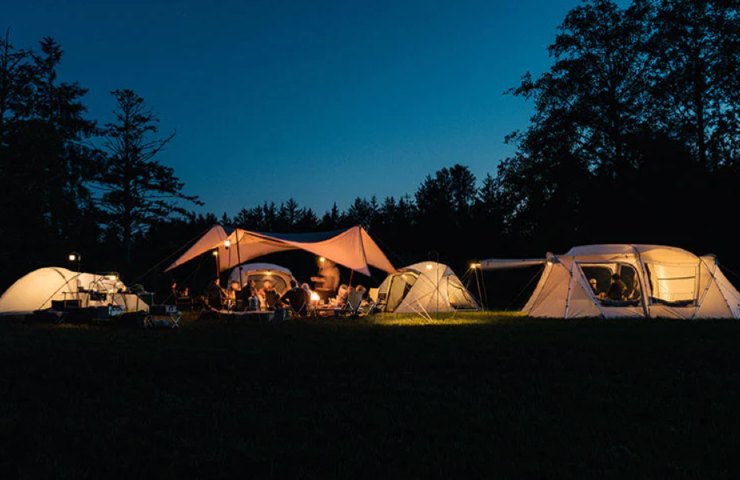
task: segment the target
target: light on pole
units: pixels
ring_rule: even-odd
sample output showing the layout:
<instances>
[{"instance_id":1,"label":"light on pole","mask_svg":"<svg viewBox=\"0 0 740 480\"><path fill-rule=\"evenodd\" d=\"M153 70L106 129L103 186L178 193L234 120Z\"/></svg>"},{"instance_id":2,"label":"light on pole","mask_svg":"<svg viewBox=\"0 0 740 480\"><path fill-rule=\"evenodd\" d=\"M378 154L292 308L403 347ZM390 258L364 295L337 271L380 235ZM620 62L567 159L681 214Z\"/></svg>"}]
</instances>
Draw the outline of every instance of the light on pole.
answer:
<instances>
[{"instance_id":1,"label":"light on pole","mask_svg":"<svg viewBox=\"0 0 740 480\"><path fill-rule=\"evenodd\" d=\"M81 272L81 255L77 252L71 252L68 256L68 260L72 263L76 263L76 269L78 274L82 273Z\"/></svg>"}]
</instances>

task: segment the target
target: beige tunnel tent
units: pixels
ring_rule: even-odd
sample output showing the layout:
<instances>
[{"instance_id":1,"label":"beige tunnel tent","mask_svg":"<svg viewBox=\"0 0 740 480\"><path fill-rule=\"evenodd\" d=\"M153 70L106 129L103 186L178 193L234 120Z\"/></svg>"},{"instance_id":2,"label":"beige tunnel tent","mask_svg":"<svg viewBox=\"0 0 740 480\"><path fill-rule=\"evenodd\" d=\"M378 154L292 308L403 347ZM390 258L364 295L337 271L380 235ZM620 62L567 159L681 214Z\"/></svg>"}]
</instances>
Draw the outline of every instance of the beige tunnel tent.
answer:
<instances>
[{"instance_id":1,"label":"beige tunnel tent","mask_svg":"<svg viewBox=\"0 0 740 480\"><path fill-rule=\"evenodd\" d=\"M384 305L384 311L400 313L418 313L423 315L429 312L450 312L458 310L478 310L479 306L474 298L449 266L439 263L430 261L417 263L400 269L395 273L388 275L378 288L378 299L380 304Z\"/></svg>"},{"instance_id":2,"label":"beige tunnel tent","mask_svg":"<svg viewBox=\"0 0 740 480\"><path fill-rule=\"evenodd\" d=\"M483 270L525 267L540 264L544 266L541 278L522 312L533 317L575 318L580 317L595 317L612 318L629 317L701 319L706 318L740 318L740 294L721 271L715 257L710 255L700 257L680 248L652 245L607 244L574 247L563 255L547 254L546 259L526 259L522 260L496 259L482 260L480 264ZM631 293L622 300L600 298L599 293L608 289L611 276L618 273ZM588 280L593 280L596 287L591 286Z\"/></svg>"},{"instance_id":3,"label":"beige tunnel tent","mask_svg":"<svg viewBox=\"0 0 740 480\"><path fill-rule=\"evenodd\" d=\"M182 255L169 266L165 271L175 268L209 251L217 251L220 272L227 271L246 261L272 253L300 249L331 260L350 269L369 276L371 266L387 272L394 272L395 268L365 229L358 225L344 230L325 232L289 234L254 232L238 228L229 234L219 225L215 225Z\"/></svg>"},{"instance_id":4,"label":"beige tunnel tent","mask_svg":"<svg viewBox=\"0 0 740 480\"><path fill-rule=\"evenodd\" d=\"M31 272L20 278L7 289L0 298L0 315L20 315L29 314L37 310L50 309L53 300L62 300L79 299L83 307L94 306L117 305L125 312L149 311L149 305L136 295L127 291L124 284L116 276L74 272L62 267L44 267Z\"/></svg>"}]
</instances>

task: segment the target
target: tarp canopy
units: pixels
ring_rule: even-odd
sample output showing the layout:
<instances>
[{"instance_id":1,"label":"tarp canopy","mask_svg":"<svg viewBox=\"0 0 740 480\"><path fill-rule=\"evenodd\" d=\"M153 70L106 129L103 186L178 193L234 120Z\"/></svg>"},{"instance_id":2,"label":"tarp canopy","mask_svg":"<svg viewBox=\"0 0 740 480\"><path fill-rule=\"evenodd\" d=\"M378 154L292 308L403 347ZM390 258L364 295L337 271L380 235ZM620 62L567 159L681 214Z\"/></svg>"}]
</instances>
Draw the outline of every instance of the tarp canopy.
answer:
<instances>
[{"instance_id":1,"label":"tarp canopy","mask_svg":"<svg viewBox=\"0 0 740 480\"><path fill-rule=\"evenodd\" d=\"M370 276L369 266L391 273L396 270L366 230L359 225L343 230L325 232L290 234L254 232L238 228L229 234L219 225L215 225L181 256L164 271L168 271L187 262L204 253L215 250L219 251L219 271L226 271L246 261L272 253L299 249L324 257L353 270ZM228 249L226 245L227 239L229 244Z\"/></svg>"}]
</instances>

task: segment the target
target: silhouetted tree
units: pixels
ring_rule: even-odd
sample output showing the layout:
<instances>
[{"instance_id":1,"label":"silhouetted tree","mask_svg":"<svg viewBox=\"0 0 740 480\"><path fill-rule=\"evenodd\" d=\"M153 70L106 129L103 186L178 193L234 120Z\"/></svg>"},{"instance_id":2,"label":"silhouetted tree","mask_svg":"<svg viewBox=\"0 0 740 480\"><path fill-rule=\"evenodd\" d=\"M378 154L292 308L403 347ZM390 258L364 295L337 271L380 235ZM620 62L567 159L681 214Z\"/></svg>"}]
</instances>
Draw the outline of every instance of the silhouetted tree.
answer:
<instances>
[{"instance_id":1,"label":"silhouetted tree","mask_svg":"<svg viewBox=\"0 0 740 480\"><path fill-rule=\"evenodd\" d=\"M100 205L105 213L106 226L119 240L129 263L131 258L131 248L135 237L141 234L154 223L167 219L175 215L184 215L188 212L181 206L180 201L202 204L197 197L182 194L183 183L176 177L172 168L162 165L157 158L173 137L174 133L162 139L150 139L151 135L157 132L158 118L145 106L143 98L131 90L125 89L111 92L117 103L114 123L107 123L104 130L105 140L104 146L108 153L105 164L97 179L99 187L103 192L100 198Z\"/></svg>"},{"instance_id":2,"label":"silhouetted tree","mask_svg":"<svg viewBox=\"0 0 740 480\"><path fill-rule=\"evenodd\" d=\"M740 105L740 96L738 76L738 52L740 48L740 20L737 0L662 0L656 16L653 51L655 55L655 83L654 94L660 105L661 119L676 139L683 141L689 146L695 157L706 169L714 169L725 163L737 161L740 147L740 132L738 120Z\"/></svg>"},{"instance_id":3,"label":"silhouetted tree","mask_svg":"<svg viewBox=\"0 0 740 480\"><path fill-rule=\"evenodd\" d=\"M15 226L7 231L0 242L1 250L18 265L39 266L52 260L58 261L68 249L73 248L90 252L94 249L98 236L96 217L87 183L93 174L96 158L95 152L86 146L86 140L94 133L95 123L85 117L85 109L81 99L87 91L75 83L60 82L56 73L63 55L61 47L51 38L43 38L39 51L21 51L13 48L7 35L0 43L0 113L2 120L0 128L0 207ZM44 241L45 248L39 250L37 242L29 242L29 232Z\"/></svg>"}]
</instances>

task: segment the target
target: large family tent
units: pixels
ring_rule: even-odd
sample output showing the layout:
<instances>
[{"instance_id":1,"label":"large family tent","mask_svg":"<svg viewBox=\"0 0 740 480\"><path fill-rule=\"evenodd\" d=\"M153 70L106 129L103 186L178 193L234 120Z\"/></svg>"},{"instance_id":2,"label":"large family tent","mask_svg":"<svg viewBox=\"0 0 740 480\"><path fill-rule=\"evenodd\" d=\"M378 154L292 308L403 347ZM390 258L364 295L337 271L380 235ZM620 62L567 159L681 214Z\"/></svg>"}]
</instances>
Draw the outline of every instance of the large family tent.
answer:
<instances>
[{"instance_id":1,"label":"large family tent","mask_svg":"<svg viewBox=\"0 0 740 480\"><path fill-rule=\"evenodd\" d=\"M532 317L574 318L579 317L600 317L607 318L630 317L701 319L706 318L740 318L740 294L721 271L714 256L708 255L700 257L680 248L651 245L607 244L574 247L563 255L547 254L546 259L505 260L493 259L481 261L481 269L515 268L541 263L544 267L542 275L523 312ZM627 288L625 297L619 299L603 298L613 274L618 274ZM594 281L595 287L590 286L589 280Z\"/></svg>"},{"instance_id":2,"label":"large family tent","mask_svg":"<svg viewBox=\"0 0 740 480\"><path fill-rule=\"evenodd\" d=\"M229 283L233 281L239 282L241 277L240 285L247 285L249 281L254 280L257 289L262 289L265 280L270 280L276 291L281 295L290 288L290 281L295 279L290 270L284 267L278 265L267 263L248 263L234 268L229 275Z\"/></svg>"},{"instance_id":3,"label":"large family tent","mask_svg":"<svg viewBox=\"0 0 740 480\"><path fill-rule=\"evenodd\" d=\"M414 264L400 269L395 273L388 275L378 288L378 303L384 305L383 310L387 312L406 313L449 312L459 310L479 310L478 304L449 266L439 263L430 261Z\"/></svg>"},{"instance_id":4,"label":"large family tent","mask_svg":"<svg viewBox=\"0 0 740 480\"><path fill-rule=\"evenodd\" d=\"M47 267L38 269L27 274L19 279L7 289L0 298L0 315L25 315L35 311L51 308L53 300L61 301L68 300L79 300L82 307L94 306L117 305L125 312L149 311L149 306L135 294L128 292L124 284L114 275L102 275L75 272L59 267Z\"/></svg>"},{"instance_id":5,"label":"large family tent","mask_svg":"<svg viewBox=\"0 0 740 480\"><path fill-rule=\"evenodd\" d=\"M215 225L200 238L164 271L169 271L207 252L217 252L220 272L226 271L249 260L272 253L300 249L331 260L350 269L370 276L369 266L388 272L395 272L394 267L365 229L360 226L356 226L341 230L326 232L285 234L255 232L237 228L229 234L219 225Z\"/></svg>"}]
</instances>

